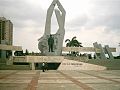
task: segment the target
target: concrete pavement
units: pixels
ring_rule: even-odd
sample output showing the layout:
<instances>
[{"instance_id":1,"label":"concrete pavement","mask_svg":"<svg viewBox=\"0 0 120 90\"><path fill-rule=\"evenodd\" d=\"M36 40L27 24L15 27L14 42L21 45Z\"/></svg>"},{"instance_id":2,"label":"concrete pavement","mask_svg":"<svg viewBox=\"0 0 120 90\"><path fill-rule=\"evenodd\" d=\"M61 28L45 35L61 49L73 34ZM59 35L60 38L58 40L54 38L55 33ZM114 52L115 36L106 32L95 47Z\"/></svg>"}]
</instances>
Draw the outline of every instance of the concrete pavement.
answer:
<instances>
[{"instance_id":1,"label":"concrete pavement","mask_svg":"<svg viewBox=\"0 0 120 90\"><path fill-rule=\"evenodd\" d=\"M113 70L95 71L60 71L54 71L50 70L50 71L43 72L39 70L31 71L33 70L0 70L0 90L120 90L120 70Z\"/></svg>"}]
</instances>

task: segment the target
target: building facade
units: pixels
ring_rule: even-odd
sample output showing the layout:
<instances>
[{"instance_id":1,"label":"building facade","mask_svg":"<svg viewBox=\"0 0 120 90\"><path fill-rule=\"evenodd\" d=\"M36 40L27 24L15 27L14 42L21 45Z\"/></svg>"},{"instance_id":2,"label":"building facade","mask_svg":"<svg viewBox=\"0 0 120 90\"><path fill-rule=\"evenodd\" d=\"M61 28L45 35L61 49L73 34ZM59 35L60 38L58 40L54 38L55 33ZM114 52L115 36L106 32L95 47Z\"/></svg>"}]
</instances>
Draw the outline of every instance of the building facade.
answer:
<instances>
[{"instance_id":1,"label":"building facade","mask_svg":"<svg viewBox=\"0 0 120 90\"><path fill-rule=\"evenodd\" d=\"M8 45L12 45L13 41L13 25L11 21L6 19L7 18L1 17L0 18L0 44ZM0 58L5 58L9 56L7 55L13 52L11 51L0 50Z\"/></svg>"}]
</instances>

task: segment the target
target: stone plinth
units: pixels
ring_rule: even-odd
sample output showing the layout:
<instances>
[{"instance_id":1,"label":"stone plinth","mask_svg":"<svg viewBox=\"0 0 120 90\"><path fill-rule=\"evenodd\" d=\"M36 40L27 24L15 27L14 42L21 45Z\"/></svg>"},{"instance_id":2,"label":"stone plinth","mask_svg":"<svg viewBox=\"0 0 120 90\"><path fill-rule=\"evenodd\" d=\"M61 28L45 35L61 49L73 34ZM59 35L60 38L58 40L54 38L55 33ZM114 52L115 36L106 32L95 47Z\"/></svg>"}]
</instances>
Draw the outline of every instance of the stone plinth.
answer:
<instances>
[{"instance_id":1,"label":"stone plinth","mask_svg":"<svg viewBox=\"0 0 120 90\"><path fill-rule=\"evenodd\" d=\"M26 56L27 62L34 62L38 63L41 62L42 64L42 62L55 63L61 63L64 59L64 57L62 56Z\"/></svg>"},{"instance_id":2,"label":"stone plinth","mask_svg":"<svg viewBox=\"0 0 120 90\"><path fill-rule=\"evenodd\" d=\"M95 51L99 53L100 51L101 50L93 47L64 47L63 46L62 51L68 51L66 52L73 51L86 52L95 52Z\"/></svg>"},{"instance_id":3,"label":"stone plinth","mask_svg":"<svg viewBox=\"0 0 120 90\"><path fill-rule=\"evenodd\" d=\"M14 56L13 58L13 62L27 62L27 56Z\"/></svg>"},{"instance_id":4,"label":"stone plinth","mask_svg":"<svg viewBox=\"0 0 120 90\"><path fill-rule=\"evenodd\" d=\"M86 52L93 52L100 53L100 49L99 49L95 47L62 47L62 51L69 52L69 51L73 51ZM109 48L110 52L116 52L116 48L111 47ZM104 48L103 48L104 50L106 49Z\"/></svg>"}]
</instances>

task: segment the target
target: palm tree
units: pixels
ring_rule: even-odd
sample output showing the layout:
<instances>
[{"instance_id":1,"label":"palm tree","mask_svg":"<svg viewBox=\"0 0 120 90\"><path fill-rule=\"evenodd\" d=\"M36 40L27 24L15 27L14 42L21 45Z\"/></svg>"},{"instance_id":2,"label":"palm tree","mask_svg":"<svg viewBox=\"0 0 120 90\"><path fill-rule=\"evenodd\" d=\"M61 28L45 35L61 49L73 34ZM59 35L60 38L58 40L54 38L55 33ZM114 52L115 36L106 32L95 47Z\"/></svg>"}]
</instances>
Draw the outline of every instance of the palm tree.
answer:
<instances>
[{"instance_id":1,"label":"palm tree","mask_svg":"<svg viewBox=\"0 0 120 90\"><path fill-rule=\"evenodd\" d=\"M82 43L75 39L78 37L74 36L70 41L70 39L66 39L65 41L66 43L66 47L84 47L81 45Z\"/></svg>"},{"instance_id":2,"label":"palm tree","mask_svg":"<svg viewBox=\"0 0 120 90\"><path fill-rule=\"evenodd\" d=\"M70 41L70 39L66 39L65 41L66 43L66 47L84 47L81 45L82 43L75 39L78 37L74 36ZM80 53L78 52L71 52L71 55L75 55L76 57L76 54ZM70 53L70 52L69 51L69 53Z\"/></svg>"}]
</instances>

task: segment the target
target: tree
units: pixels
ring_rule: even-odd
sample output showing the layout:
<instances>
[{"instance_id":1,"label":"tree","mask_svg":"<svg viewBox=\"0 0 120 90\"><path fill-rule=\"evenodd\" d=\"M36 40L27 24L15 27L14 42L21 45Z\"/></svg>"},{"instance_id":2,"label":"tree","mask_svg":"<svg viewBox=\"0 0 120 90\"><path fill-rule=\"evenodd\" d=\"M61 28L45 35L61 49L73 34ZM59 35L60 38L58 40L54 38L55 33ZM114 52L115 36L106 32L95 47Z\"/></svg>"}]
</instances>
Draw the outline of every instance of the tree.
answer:
<instances>
[{"instance_id":1,"label":"tree","mask_svg":"<svg viewBox=\"0 0 120 90\"><path fill-rule=\"evenodd\" d=\"M81 45L82 43L75 39L78 37L74 36L70 41L70 39L66 39L65 41L66 43L66 47L84 47Z\"/></svg>"},{"instance_id":2,"label":"tree","mask_svg":"<svg viewBox=\"0 0 120 90\"><path fill-rule=\"evenodd\" d=\"M25 55L29 55L29 53L27 49L26 48Z\"/></svg>"},{"instance_id":3,"label":"tree","mask_svg":"<svg viewBox=\"0 0 120 90\"><path fill-rule=\"evenodd\" d=\"M66 39L65 41L66 43L66 47L84 47L81 45L82 43L75 39L78 37L74 36L70 41L70 39ZM71 52L71 55L75 55L75 56L80 52Z\"/></svg>"}]
</instances>

